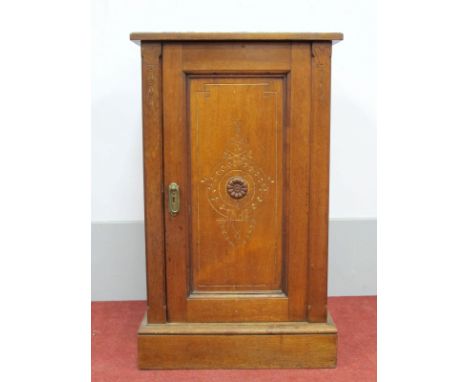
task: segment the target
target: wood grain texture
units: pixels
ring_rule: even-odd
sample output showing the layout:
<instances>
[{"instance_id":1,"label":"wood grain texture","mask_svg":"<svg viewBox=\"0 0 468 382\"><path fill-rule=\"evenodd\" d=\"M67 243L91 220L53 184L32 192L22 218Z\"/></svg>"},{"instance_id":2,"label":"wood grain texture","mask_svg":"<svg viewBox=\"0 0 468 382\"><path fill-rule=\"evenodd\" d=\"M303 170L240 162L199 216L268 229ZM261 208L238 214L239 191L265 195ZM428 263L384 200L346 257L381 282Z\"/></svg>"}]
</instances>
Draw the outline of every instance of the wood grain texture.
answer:
<instances>
[{"instance_id":1,"label":"wood grain texture","mask_svg":"<svg viewBox=\"0 0 468 382\"><path fill-rule=\"evenodd\" d=\"M183 44L183 70L188 73L194 72L199 73L245 73L249 72L266 74L271 73L284 73L290 70L290 43L284 42L274 42L270 43L262 42L229 42L229 49L227 49L226 43L215 42L205 43L193 43L188 42Z\"/></svg>"},{"instance_id":2,"label":"wood grain texture","mask_svg":"<svg viewBox=\"0 0 468 382\"><path fill-rule=\"evenodd\" d=\"M166 322L165 270L164 227L163 160L162 127L161 44L153 42L143 43L141 48L142 66L143 129L144 177L146 263L148 307L148 322Z\"/></svg>"},{"instance_id":3,"label":"wood grain texture","mask_svg":"<svg viewBox=\"0 0 468 382\"><path fill-rule=\"evenodd\" d=\"M330 315L326 323L308 323L304 322L292 323L210 323L196 324L192 323L176 324L148 324L143 320L138 333L138 363L140 369L198 369L233 368L331 368L336 366L337 343L336 328Z\"/></svg>"},{"instance_id":4,"label":"wood grain texture","mask_svg":"<svg viewBox=\"0 0 468 382\"><path fill-rule=\"evenodd\" d=\"M139 368L196 368L333 367L336 363L336 328L327 313L328 229L330 120L330 73L332 41L342 39L342 34L261 34L135 33L131 39L142 40L143 122L145 174L145 216L147 259L148 311L138 333ZM175 181L180 188L180 211L175 217L165 211L167 200L162 190Z\"/></svg>"},{"instance_id":5,"label":"wood grain texture","mask_svg":"<svg viewBox=\"0 0 468 382\"><path fill-rule=\"evenodd\" d=\"M250 181L253 192L257 187L256 201L249 200L250 207L241 210L242 219L250 213L255 214L250 221L258 221L254 238L251 245L244 251L240 242L233 250L232 244L221 235L218 216L205 215L212 212L206 201L206 195L197 188L201 179L190 155L195 149L191 146L195 133L189 134L185 126L195 123L190 117L187 99L192 99L187 92L189 78L184 70L185 44L166 44L163 49L164 83L164 144L166 148L164 162L166 183L175 182L179 184L181 192L180 213L176 216L166 215L167 296L168 302L168 320L173 322L194 321L278 321L287 320L287 302L283 298L257 297L253 299L224 299L205 297L189 299L192 289L190 285L195 267L200 267L200 282L195 271L195 287L199 289L232 290L265 290L269 293L280 286L282 260L281 255L281 188L283 183L281 179L282 129L282 89L269 86L259 94L243 92L235 87L236 96L230 98L223 94L217 98L212 89L212 96L216 101L215 108L207 113L208 120L200 126L208 135L203 138L201 152L209 154L198 163L207 170L201 174L208 177L212 171L219 171L216 166L225 154L225 142L236 130L238 122L256 123L257 127L248 125L244 127L245 138L249 141L253 153L257 152L260 163L255 165L252 172L240 165L236 171L244 170L244 176ZM272 192L270 198L259 191L269 179L262 173L279 161L279 170L271 170L278 173L276 192ZM275 204L274 199L279 205L276 229L267 238L263 232L270 232L270 222L269 207ZM264 78L236 78L228 77L221 85L248 83L257 84L258 80L265 82ZM206 236L200 257L203 261L201 267L192 256L199 240L199 234ZM258 114L260 110L271 114L272 119L261 122L265 115ZM273 252L268 249L262 251L262 246L269 241L273 246ZM218 78L204 78L203 82L219 83ZM265 198L266 209L261 210L260 197ZM202 229L195 229L200 222L209 226ZM278 160L268 153L279 151ZM256 102L263 102L258 109L253 106ZM196 206L203 202L204 208L196 210ZM216 133L228 132L217 139ZM272 139L273 144L265 146L265 142ZM243 265L240 259L243 251L245 260ZM251 283L256 282L267 286L260 287ZM209 119L213 116L220 115L220 119ZM231 256L224 256L227 248ZM265 267L269 260L273 267ZM277 93L278 99L269 93ZM282 84L280 79L277 86Z\"/></svg>"},{"instance_id":6,"label":"wood grain texture","mask_svg":"<svg viewBox=\"0 0 468 382\"><path fill-rule=\"evenodd\" d=\"M301 41L321 40L338 41L343 39L343 34L334 32L328 33L242 33L221 33L199 32L168 32L164 33L158 32L135 32L130 35L130 40L140 40L147 41L151 40L162 41L237 41L241 40L250 41L260 40L269 41Z\"/></svg>"},{"instance_id":7,"label":"wood grain texture","mask_svg":"<svg viewBox=\"0 0 468 382\"><path fill-rule=\"evenodd\" d=\"M288 298L284 297L275 297L277 298L265 297L260 294L256 297L247 295L242 298L225 298L207 297L194 299L190 297L187 301L187 318L188 322L269 322L286 321L289 319L288 314Z\"/></svg>"},{"instance_id":8,"label":"wood grain texture","mask_svg":"<svg viewBox=\"0 0 468 382\"><path fill-rule=\"evenodd\" d=\"M337 334L337 329L331 315L328 315L327 322L323 323L295 322L283 322L229 323L177 323L149 324L145 315L138 330L138 334L154 335L165 334L163 335L176 334Z\"/></svg>"},{"instance_id":9,"label":"wood grain texture","mask_svg":"<svg viewBox=\"0 0 468 382\"><path fill-rule=\"evenodd\" d=\"M229 44L230 50L218 44L168 43L163 46L164 68L164 144L171 149L165 152L166 183L177 182L181 190L181 212L176 216L166 216L167 286L169 321L173 322L302 321L306 318L308 231L309 148L303 140L309 134L311 93L310 86L311 56L309 43L279 43L264 44L259 51L257 43ZM244 199L232 200L227 193L226 186L231 176L242 176L251 190ZM227 291L253 293L240 298L236 296L219 298L215 293ZM214 293L209 295L190 296L201 291ZM282 295L275 298L267 295L276 292Z\"/></svg>"},{"instance_id":10,"label":"wood grain texture","mask_svg":"<svg viewBox=\"0 0 468 382\"><path fill-rule=\"evenodd\" d=\"M309 145L304 144L304 137L308 137L310 126L310 62L310 44L301 42L291 44L291 56L290 87L289 91L290 101L288 106L289 120L287 131L287 145L286 149L288 154L287 169L286 212L287 228L284 232L286 248L286 261L288 280L288 294L290 302L289 309L289 321L302 321L306 319L307 270L308 248L308 226L309 168Z\"/></svg>"},{"instance_id":11,"label":"wood grain texture","mask_svg":"<svg viewBox=\"0 0 468 382\"><path fill-rule=\"evenodd\" d=\"M255 76L214 76L189 77L187 86L190 103L190 169L192 190L191 201L191 231L192 235L191 256L192 291L261 291L282 290L281 280L282 276L283 186L283 135L284 131L283 114L283 105L285 101L285 77ZM234 198L229 194L228 185L231 179L237 179L245 184L245 192L241 198Z\"/></svg>"},{"instance_id":12,"label":"wood grain texture","mask_svg":"<svg viewBox=\"0 0 468 382\"><path fill-rule=\"evenodd\" d=\"M138 336L138 365L140 369L228 369L232 368L245 369L274 368L336 368L336 335L330 334L295 334L253 335L212 335Z\"/></svg>"},{"instance_id":13,"label":"wood grain texture","mask_svg":"<svg viewBox=\"0 0 468 382\"><path fill-rule=\"evenodd\" d=\"M183 45L179 43L163 45L163 81L164 145L166 149L164 153L165 182L167 187L171 182L176 182L180 188L180 211L178 215L172 216L167 213L165 222L166 252L166 276L168 308L168 321L186 321L186 299L188 295L189 279L188 269L189 263L189 206L190 186L188 176L188 159L186 121L185 76L182 70L182 53Z\"/></svg>"},{"instance_id":14,"label":"wood grain texture","mask_svg":"<svg viewBox=\"0 0 468 382\"><path fill-rule=\"evenodd\" d=\"M310 143L311 150L310 189L309 256L308 318L310 322L325 322L327 315L327 289L328 267L328 230L329 196L329 158L330 136L330 81L331 59L331 42L314 42L311 47L312 51L312 78L311 87L312 91Z\"/></svg>"}]
</instances>

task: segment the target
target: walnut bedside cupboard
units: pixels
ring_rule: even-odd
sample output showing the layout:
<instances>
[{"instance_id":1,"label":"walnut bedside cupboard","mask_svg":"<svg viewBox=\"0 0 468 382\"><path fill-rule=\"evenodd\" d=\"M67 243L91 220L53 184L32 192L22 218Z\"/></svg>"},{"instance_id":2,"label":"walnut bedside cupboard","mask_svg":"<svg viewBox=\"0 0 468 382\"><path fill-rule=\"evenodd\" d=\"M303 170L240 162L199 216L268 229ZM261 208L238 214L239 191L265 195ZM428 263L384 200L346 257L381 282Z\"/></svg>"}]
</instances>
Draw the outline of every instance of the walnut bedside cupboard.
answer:
<instances>
[{"instance_id":1,"label":"walnut bedside cupboard","mask_svg":"<svg viewBox=\"0 0 468 382\"><path fill-rule=\"evenodd\" d=\"M339 33L132 33L130 38L141 45L146 253L148 310L138 331L138 364L141 369L216 368L312 368L336 366L337 330L327 310L327 295L330 105L330 68L332 44L344 37Z\"/></svg>"}]
</instances>

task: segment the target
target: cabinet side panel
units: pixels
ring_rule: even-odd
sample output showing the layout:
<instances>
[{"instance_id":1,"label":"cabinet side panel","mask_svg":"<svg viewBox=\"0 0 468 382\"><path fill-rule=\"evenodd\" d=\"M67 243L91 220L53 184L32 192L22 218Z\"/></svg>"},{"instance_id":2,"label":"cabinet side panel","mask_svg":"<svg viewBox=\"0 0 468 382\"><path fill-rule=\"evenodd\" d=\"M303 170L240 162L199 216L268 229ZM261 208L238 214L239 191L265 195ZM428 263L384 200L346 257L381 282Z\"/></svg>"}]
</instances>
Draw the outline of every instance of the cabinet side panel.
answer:
<instances>
[{"instance_id":1,"label":"cabinet side panel","mask_svg":"<svg viewBox=\"0 0 468 382\"><path fill-rule=\"evenodd\" d=\"M142 93L143 115L144 184L145 206L145 229L146 251L147 289L148 309L148 323L166 322L165 268L164 233L163 174L162 116L161 73L161 44L144 42L141 46L142 64Z\"/></svg>"},{"instance_id":2,"label":"cabinet side panel","mask_svg":"<svg viewBox=\"0 0 468 382\"><path fill-rule=\"evenodd\" d=\"M327 288L328 254L329 174L330 115L330 75L331 53L331 42L312 42L312 80L311 85L312 93L311 116L312 121L310 138L311 154L310 212L309 261L308 321L313 322L325 322L327 318Z\"/></svg>"}]
</instances>

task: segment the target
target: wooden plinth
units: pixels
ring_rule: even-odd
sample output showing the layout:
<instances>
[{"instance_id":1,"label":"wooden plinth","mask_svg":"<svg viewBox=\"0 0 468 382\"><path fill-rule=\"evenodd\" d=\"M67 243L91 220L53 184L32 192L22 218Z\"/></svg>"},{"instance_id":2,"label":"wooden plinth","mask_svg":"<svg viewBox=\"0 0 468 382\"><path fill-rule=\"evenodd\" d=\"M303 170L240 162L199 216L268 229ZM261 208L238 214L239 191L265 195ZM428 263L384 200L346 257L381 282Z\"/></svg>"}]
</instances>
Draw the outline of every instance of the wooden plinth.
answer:
<instances>
[{"instance_id":1,"label":"wooden plinth","mask_svg":"<svg viewBox=\"0 0 468 382\"><path fill-rule=\"evenodd\" d=\"M337 343L337 329L329 315L327 323L307 323L303 322L283 323L184 323L148 324L145 316L138 332L138 365L140 369L197 369L236 368L240 369L259 368L332 368L336 366Z\"/></svg>"}]
</instances>

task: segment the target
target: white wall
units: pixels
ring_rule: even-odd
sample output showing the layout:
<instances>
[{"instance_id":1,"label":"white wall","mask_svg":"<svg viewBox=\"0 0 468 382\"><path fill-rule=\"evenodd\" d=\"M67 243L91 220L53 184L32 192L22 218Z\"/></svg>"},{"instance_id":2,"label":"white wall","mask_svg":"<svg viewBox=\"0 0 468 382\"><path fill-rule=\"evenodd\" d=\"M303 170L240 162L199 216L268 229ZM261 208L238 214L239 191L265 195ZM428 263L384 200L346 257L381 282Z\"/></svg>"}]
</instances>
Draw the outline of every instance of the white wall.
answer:
<instances>
[{"instance_id":1,"label":"white wall","mask_svg":"<svg viewBox=\"0 0 468 382\"><path fill-rule=\"evenodd\" d=\"M144 222L97 223L92 223L92 241L91 245L93 256L91 257L92 283L92 301L121 300L141 300L146 299L146 283L144 229ZM376 221L363 219L355 220L339 219L330 221L328 295L333 296L377 295L376 258Z\"/></svg>"},{"instance_id":2,"label":"white wall","mask_svg":"<svg viewBox=\"0 0 468 382\"><path fill-rule=\"evenodd\" d=\"M330 217L335 218L376 218L376 66L376 2L371 0L277 1L232 0L228 2L201 0L197 1L113 0L94 0L93 5L92 98L92 220L96 222L113 221L143 221L143 188L141 124L140 65L139 47L128 40L131 31L279 31L344 32L345 40L334 46L332 80L332 124Z\"/></svg>"}]
</instances>

